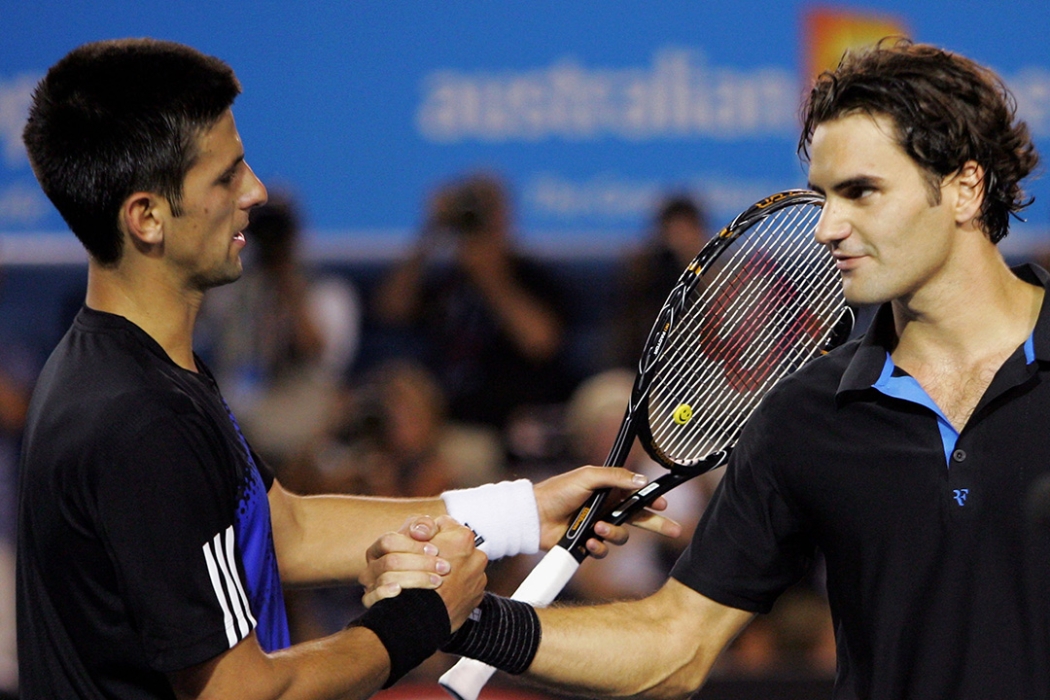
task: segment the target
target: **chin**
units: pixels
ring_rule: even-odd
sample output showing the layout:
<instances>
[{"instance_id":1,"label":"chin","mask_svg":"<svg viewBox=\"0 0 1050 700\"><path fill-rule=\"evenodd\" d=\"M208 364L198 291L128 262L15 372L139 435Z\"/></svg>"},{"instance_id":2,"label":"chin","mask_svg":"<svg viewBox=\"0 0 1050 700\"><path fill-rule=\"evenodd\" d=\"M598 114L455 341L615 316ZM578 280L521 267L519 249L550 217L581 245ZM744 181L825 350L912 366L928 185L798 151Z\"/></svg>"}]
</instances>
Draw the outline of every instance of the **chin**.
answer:
<instances>
[{"instance_id":1,"label":"chin","mask_svg":"<svg viewBox=\"0 0 1050 700\"><path fill-rule=\"evenodd\" d=\"M196 285L200 290L205 291L209 289L226 285L237 281L243 275L243 269L238 259L236 266L221 270L215 270L199 275L196 280Z\"/></svg>"},{"instance_id":2,"label":"chin","mask_svg":"<svg viewBox=\"0 0 1050 700\"><path fill-rule=\"evenodd\" d=\"M873 289L866 289L859 285L852 285L845 283L843 289L844 297L848 303L858 305L880 305L890 300L894 297L883 290Z\"/></svg>"}]
</instances>

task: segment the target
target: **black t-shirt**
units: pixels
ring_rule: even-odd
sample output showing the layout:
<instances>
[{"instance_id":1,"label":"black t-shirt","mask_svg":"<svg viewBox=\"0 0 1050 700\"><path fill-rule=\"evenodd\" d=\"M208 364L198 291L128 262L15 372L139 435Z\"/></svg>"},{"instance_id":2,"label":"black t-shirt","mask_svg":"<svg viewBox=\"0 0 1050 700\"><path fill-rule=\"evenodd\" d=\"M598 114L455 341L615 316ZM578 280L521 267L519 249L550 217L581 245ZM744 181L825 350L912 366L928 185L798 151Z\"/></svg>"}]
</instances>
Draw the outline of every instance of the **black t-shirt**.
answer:
<instances>
[{"instance_id":1,"label":"black t-shirt","mask_svg":"<svg viewBox=\"0 0 1050 700\"><path fill-rule=\"evenodd\" d=\"M18 616L21 697L28 698L88 697L156 698L173 696L164 673L203 662L229 649L255 629L261 645L268 650L288 645L288 632L272 540L267 492L274 479L251 452L206 368L195 374L176 366L154 340L126 319L84 308L50 358L35 387L27 422L20 478Z\"/></svg>"},{"instance_id":2,"label":"black t-shirt","mask_svg":"<svg viewBox=\"0 0 1050 700\"><path fill-rule=\"evenodd\" d=\"M867 335L807 365L773 389L746 426L723 480L690 545L671 573L675 578L717 602L752 612L767 612L778 595L803 575L818 550L826 557L828 593L836 629L838 664L835 698L922 699L1028 699L1050 697L1050 523L1033 516L1028 504L1050 479L1050 302L1047 296L1032 337L1004 363L961 432L951 436L931 408L880 391L892 369L893 318L887 306L880 311ZM1015 271L1024 280L1045 286L1047 274L1026 266Z\"/></svg>"}]
</instances>

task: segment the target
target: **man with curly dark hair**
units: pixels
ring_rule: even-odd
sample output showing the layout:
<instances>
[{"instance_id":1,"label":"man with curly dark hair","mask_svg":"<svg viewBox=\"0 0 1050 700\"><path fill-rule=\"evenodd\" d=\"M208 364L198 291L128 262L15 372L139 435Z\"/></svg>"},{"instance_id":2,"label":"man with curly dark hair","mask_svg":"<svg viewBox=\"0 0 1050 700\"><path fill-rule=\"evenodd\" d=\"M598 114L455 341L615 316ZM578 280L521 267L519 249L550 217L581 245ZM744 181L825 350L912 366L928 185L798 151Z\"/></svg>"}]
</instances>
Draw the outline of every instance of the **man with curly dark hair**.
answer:
<instances>
[{"instance_id":1,"label":"man with curly dark hair","mask_svg":"<svg viewBox=\"0 0 1050 700\"><path fill-rule=\"evenodd\" d=\"M837 69L819 76L805 106L800 151L809 162L809 184L827 198L816 236L833 253L850 302L881 305L866 334L806 366L773 389L745 428L716 495L664 588L646 599L595 607L538 609L519 639L534 640L529 676L562 688L602 695L687 696L703 683L720 652L756 614L763 613L824 554L838 658L834 698L1050 698L1050 531L1043 516L1050 475L1050 307L1044 300L1049 274L1036 266L1008 267L996 244L1007 233L1009 217L1028 204L1019 183L1037 166L1037 155L1008 91L992 72L957 54L900 40L845 58ZM479 659L489 658L483 632L500 621L495 614L462 632L456 643Z\"/></svg>"}]
</instances>

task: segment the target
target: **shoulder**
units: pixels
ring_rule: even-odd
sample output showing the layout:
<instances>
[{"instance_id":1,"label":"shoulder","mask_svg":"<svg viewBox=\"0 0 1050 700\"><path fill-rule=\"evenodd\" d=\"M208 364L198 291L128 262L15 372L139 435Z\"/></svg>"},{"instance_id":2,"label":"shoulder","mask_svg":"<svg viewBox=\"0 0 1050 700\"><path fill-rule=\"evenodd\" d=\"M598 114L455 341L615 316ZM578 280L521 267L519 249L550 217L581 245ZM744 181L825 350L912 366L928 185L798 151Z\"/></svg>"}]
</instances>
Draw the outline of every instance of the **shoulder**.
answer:
<instances>
[{"instance_id":1,"label":"shoulder","mask_svg":"<svg viewBox=\"0 0 1050 700\"><path fill-rule=\"evenodd\" d=\"M804 438L808 435L799 429L813 414L830 415L833 411L840 382L861 343L859 339L850 341L828 353L812 359L797 370L779 381L765 396L748 422L744 435L750 439L785 440L796 436Z\"/></svg>"},{"instance_id":2,"label":"shoulder","mask_svg":"<svg viewBox=\"0 0 1050 700\"><path fill-rule=\"evenodd\" d=\"M28 433L36 445L53 440L69 449L103 449L107 452L149 428L170 423L174 426L206 426L207 422L201 420L207 412L201 404L203 397L191 384L195 378L180 376L186 372L136 342L137 338L119 337L127 331L118 329L113 332L79 332L74 329L65 338L50 358L35 388L28 418Z\"/></svg>"}]
</instances>

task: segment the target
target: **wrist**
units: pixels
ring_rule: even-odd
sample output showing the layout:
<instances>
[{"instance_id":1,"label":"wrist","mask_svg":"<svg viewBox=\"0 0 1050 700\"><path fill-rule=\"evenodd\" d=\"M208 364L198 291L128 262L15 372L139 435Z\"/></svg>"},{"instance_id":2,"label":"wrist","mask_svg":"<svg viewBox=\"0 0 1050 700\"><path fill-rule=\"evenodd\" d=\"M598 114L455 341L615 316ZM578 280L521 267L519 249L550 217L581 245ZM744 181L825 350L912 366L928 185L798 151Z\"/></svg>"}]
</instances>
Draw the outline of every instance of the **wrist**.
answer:
<instances>
[{"instance_id":1,"label":"wrist","mask_svg":"<svg viewBox=\"0 0 1050 700\"><path fill-rule=\"evenodd\" d=\"M383 687L387 688L448 643L451 635L451 625L444 601L436 591L428 589L406 589L395 597L378 601L364 614L350 623L347 627L364 627L372 631L384 646L390 659L390 673Z\"/></svg>"},{"instance_id":2,"label":"wrist","mask_svg":"<svg viewBox=\"0 0 1050 700\"><path fill-rule=\"evenodd\" d=\"M481 602L461 628L452 636L442 650L446 652L474 659L511 674L521 674L529 668L538 650L541 637L540 623L534 607L526 603L486 593Z\"/></svg>"},{"instance_id":3,"label":"wrist","mask_svg":"<svg viewBox=\"0 0 1050 700\"><path fill-rule=\"evenodd\" d=\"M473 529L482 540L478 546L491 560L518 554L531 554L539 551L540 537L540 526L538 510L532 483L525 479L506 481L473 488L448 491L441 495L449 515L454 519Z\"/></svg>"}]
</instances>

